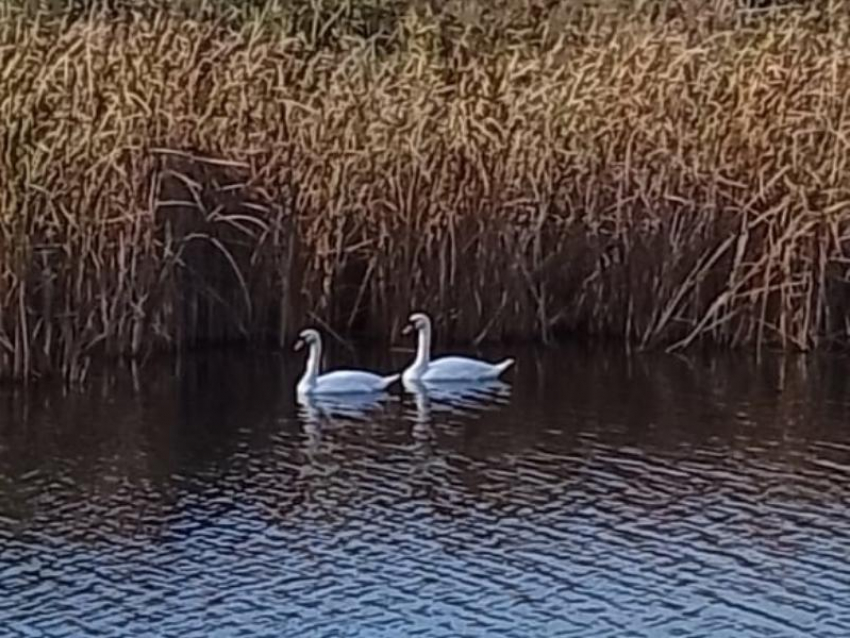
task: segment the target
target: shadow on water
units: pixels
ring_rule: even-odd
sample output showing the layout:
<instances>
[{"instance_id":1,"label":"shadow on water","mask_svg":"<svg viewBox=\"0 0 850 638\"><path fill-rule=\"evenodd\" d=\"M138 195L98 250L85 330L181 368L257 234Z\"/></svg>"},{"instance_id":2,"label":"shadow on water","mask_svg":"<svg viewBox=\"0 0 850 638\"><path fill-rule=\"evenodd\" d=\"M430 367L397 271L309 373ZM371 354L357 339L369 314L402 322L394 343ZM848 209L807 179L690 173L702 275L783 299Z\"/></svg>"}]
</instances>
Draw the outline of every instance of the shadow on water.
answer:
<instances>
[{"instance_id":1,"label":"shadow on water","mask_svg":"<svg viewBox=\"0 0 850 638\"><path fill-rule=\"evenodd\" d=\"M0 625L15 635L63 635L534 636L846 636L850 621L850 426L850 369L842 357L768 358L760 364L741 356L676 358L567 348L518 352L516 368L499 381L483 384L444 384L366 397L295 399L292 389L303 361L293 355L250 356L226 352L133 370L104 372L83 392L52 388L0 390ZM357 364L388 370L401 368L407 355L347 353Z\"/></svg>"}]
</instances>

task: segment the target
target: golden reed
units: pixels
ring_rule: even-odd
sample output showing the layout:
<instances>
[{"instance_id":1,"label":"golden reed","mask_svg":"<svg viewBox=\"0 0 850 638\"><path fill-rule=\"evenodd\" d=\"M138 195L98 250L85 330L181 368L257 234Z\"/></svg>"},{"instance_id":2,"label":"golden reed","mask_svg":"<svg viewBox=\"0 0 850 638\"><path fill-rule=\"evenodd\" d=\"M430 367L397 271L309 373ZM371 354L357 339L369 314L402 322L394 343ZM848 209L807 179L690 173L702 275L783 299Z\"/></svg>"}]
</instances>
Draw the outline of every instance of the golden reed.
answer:
<instances>
[{"instance_id":1,"label":"golden reed","mask_svg":"<svg viewBox=\"0 0 850 638\"><path fill-rule=\"evenodd\" d=\"M582 7L576 1L280 1L234 9L222 2L148 3L49 12L38 1L0 8L0 377L23 379L54 371L78 380L94 353L125 355L232 340L284 340L304 321L319 321L340 332L391 338L411 308L427 308L442 322L440 335L467 341L577 334L622 339L637 346L677 349L700 343L808 348L848 342L850 181L850 14L842 1L765 12L741 9L733 2L602 2Z\"/></svg>"}]
</instances>

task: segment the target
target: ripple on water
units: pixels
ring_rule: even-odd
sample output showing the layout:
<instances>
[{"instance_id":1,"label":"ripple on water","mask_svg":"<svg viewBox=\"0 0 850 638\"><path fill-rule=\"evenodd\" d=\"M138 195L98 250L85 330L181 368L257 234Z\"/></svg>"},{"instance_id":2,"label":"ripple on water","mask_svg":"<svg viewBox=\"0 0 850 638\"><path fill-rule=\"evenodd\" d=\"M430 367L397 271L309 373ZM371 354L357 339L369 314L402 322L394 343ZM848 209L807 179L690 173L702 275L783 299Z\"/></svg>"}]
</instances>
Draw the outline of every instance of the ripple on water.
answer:
<instances>
[{"instance_id":1,"label":"ripple on water","mask_svg":"<svg viewBox=\"0 0 850 638\"><path fill-rule=\"evenodd\" d=\"M142 402L132 392L91 408L94 420L83 445L64 430L77 427L58 399L43 411L33 408L25 428L2 431L0 456L0 626L14 636L459 636L768 636L845 637L850 634L850 536L847 404L834 396L809 414L806 401L789 402L780 414L756 383L744 395L733 385L677 393L667 385L685 377L670 360L633 382L645 390L613 402L587 385L622 383L626 361L582 361L580 369L557 358L542 364L558 374L475 390L461 388L347 405L314 402L297 405L280 400L278 375L231 362L230 386L220 386L215 374L193 386L153 381ZM786 387L803 395L826 386L804 375Z\"/></svg>"}]
</instances>

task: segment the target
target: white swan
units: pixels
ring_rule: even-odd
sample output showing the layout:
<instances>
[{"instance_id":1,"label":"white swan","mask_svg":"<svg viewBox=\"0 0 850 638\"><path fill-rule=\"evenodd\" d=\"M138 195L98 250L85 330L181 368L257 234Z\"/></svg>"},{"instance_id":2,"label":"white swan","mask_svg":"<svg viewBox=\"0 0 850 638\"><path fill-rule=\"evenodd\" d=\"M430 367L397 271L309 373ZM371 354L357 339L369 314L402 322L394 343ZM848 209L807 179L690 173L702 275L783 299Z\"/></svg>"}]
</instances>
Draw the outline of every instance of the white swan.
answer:
<instances>
[{"instance_id":1,"label":"white swan","mask_svg":"<svg viewBox=\"0 0 850 638\"><path fill-rule=\"evenodd\" d=\"M370 372L357 370L338 370L319 375L320 362L322 350L321 336L316 329L304 329L299 334L299 339L295 346L295 350L300 350L306 343L309 347L309 354L304 372L296 387L297 394L301 396L311 394L334 394L380 392L384 390L399 378L399 374L381 376Z\"/></svg>"},{"instance_id":2,"label":"white swan","mask_svg":"<svg viewBox=\"0 0 850 638\"><path fill-rule=\"evenodd\" d=\"M432 361L430 357L431 339L431 320L426 314L418 312L410 315L408 324L402 332L406 335L414 329L418 330L418 345L416 357L412 363L402 374L402 382L407 386L419 382L468 381L495 379L514 363L514 358L508 358L496 364L472 358L456 356L447 356L438 358Z\"/></svg>"}]
</instances>

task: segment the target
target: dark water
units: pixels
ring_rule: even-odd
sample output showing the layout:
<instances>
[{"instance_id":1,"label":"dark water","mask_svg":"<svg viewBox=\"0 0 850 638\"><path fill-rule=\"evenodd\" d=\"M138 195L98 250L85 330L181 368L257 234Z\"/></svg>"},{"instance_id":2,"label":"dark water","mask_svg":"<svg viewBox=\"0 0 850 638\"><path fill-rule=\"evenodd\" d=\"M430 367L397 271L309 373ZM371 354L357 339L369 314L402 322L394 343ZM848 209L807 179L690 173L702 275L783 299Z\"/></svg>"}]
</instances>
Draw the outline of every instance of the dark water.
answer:
<instances>
[{"instance_id":1,"label":"dark water","mask_svg":"<svg viewBox=\"0 0 850 638\"><path fill-rule=\"evenodd\" d=\"M478 396L392 396L377 406L296 405L290 392L299 362L278 356L246 357L223 353L174 365L151 364L136 378L126 372L94 378L86 391L50 389L0 392L0 636L372 636L693 636L850 637L850 368L841 357L772 359L757 365L743 356L710 360L574 351L521 352L506 385L483 389Z\"/></svg>"}]
</instances>

